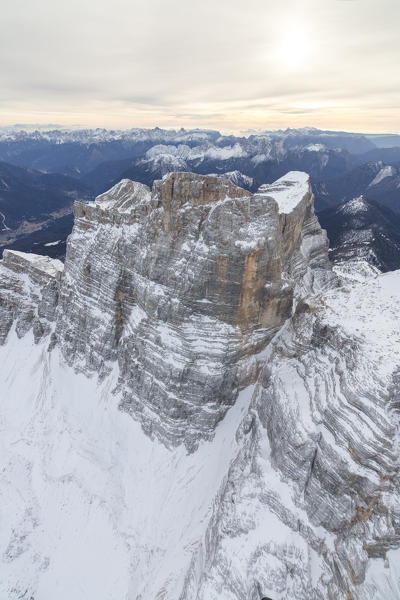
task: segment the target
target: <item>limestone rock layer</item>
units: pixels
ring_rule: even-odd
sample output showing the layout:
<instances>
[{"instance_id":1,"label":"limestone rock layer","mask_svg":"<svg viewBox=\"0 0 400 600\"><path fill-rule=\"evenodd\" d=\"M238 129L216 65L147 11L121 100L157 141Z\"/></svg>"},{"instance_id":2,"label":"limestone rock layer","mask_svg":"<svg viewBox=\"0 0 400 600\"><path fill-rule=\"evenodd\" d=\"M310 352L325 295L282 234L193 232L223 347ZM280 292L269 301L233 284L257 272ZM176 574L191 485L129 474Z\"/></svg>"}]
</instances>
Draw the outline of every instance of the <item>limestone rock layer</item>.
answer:
<instances>
[{"instance_id":1,"label":"limestone rock layer","mask_svg":"<svg viewBox=\"0 0 400 600\"><path fill-rule=\"evenodd\" d=\"M63 265L60 261L48 257L5 250L3 258L0 264L0 344L4 343L10 330L14 323L18 334L21 338L28 331L32 329L36 340L50 332L50 323L54 322L59 295L60 284Z\"/></svg>"},{"instance_id":2,"label":"limestone rock layer","mask_svg":"<svg viewBox=\"0 0 400 600\"><path fill-rule=\"evenodd\" d=\"M400 271L353 284L335 279L328 264L326 236L314 215L312 194L306 174L291 173L253 195L220 178L176 172L155 183L152 190L126 179L91 204L75 204L75 226L68 243L66 265L43 257L6 251L0 269L0 596L8 599L63 600L303 600L397 600L400 596L400 343L398 316L400 309Z\"/></svg>"},{"instance_id":3,"label":"limestone rock layer","mask_svg":"<svg viewBox=\"0 0 400 600\"><path fill-rule=\"evenodd\" d=\"M75 203L75 225L68 242L65 269L60 286L55 336L68 363L77 369L106 376L116 360L119 368L119 388L122 395L121 406L141 421L147 432L157 434L163 442L175 444L183 442L194 448L199 438L212 436L216 425L235 401L238 391L256 380L259 369L257 357L291 314L294 303L305 294L325 286L332 278L327 258L327 240L314 215L313 202L308 176L292 172L271 186L264 186L254 195L221 178L176 172L154 183L152 192L144 185L125 180L89 204Z\"/></svg>"}]
</instances>

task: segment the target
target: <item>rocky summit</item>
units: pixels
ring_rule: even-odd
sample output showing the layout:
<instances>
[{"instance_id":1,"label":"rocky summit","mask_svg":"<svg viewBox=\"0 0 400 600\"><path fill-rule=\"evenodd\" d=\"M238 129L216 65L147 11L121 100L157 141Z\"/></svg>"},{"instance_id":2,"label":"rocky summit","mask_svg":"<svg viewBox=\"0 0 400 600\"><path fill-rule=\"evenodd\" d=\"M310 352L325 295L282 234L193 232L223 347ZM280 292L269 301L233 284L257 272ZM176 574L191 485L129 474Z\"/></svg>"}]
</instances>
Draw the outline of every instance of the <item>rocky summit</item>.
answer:
<instances>
[{"instance_id":1,"label":"rocky summit","mask_svg":"<svg viewBox=\"0 0 400 600\"><path fill-rule=\"evenodd\" d=\"M340 280L330 269L327 237L315 215L309 177L294 171L252 194L224 178L186 173L170 173L149 187L126 179L88 204L75 202L75 225L68 241L65 265L49 258L5 250L0 266L0 414L2 426L0 483L1 561L0 595L10 599L109 600L393 600L399 597L400 526L399 433L400 340L394 317L400 309L400 272L394 272L355 283Z\"/></svg>"},{"instance_id":2,"label":"rocky summit","mask_svg":"<svg viewBox=\"0 0 400 600\"><path fill-rule=\"evenodd\" d=\"M121 405L144 425L145 431L173 444L185 442L188 447L195 447L200 437L210 437L241 389L256 380L260 365L257 357L290 315L295 297L324 287L331 279L327 258L327 239L314 214L308 177L303 174L292 172L271 186L262 186L255 196L224 179L177 172L155 183L152 192L144 185L124 180L90 204L75 203L75 225L68 244L65 268L58 290L58 309L52 340L57 341L68 364L87 373L97 372L103 378L118 364ZM10 278L20 260L27 262L22 254L7 252L3 266L4 275ZM45 259L32 259L36 272ZM4 286L10 291L18 286L19 270L15 284ZM26 309L17 320L27 322ZM53 286L45 279L43 290ZM54 320L53 312L49 311L48 320ZM39 325L32 321L36 333ZM8 315L5 323L12 324Z\"/></svg>"}]
</instances>

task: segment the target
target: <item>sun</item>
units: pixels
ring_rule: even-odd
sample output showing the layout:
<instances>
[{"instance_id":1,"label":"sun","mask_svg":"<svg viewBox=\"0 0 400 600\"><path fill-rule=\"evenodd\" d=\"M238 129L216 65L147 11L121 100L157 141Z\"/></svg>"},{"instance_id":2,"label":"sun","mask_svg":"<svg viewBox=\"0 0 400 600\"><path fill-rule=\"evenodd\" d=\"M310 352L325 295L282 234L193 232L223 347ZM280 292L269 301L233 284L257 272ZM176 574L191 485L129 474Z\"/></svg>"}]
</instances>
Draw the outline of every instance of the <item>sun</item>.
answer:
<instances>
[{"instance_id":1,"label":"sun","mask_svg":"<svg viewBox=\"0 0 400 600\"><path fill-rule=\"evenodd\" d=\"M287 28L283 35L278 42L275 58L278 66L289 69L294 69L299 68L308 64L311 58L311 52L312 48L308 32L299 27L292 26L294 27Z\"/></svg>"}]
</instances>

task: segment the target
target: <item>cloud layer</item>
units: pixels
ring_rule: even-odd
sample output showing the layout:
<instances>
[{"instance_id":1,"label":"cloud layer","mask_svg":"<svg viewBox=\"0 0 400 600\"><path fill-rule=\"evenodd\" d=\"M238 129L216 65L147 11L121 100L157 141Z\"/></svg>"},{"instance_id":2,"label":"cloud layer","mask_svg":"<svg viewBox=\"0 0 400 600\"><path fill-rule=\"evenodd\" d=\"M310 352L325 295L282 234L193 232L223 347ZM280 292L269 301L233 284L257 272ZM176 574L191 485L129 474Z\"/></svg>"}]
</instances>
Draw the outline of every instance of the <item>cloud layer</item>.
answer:
<instances>
[{"instance_id":1,"label":"cloud layer","mask_svg":"<svg viewBox=\"0 0 400 600\"><path fill-rule=\"evenodd\" d=\"M200 3L193 0L68 0L13 0L2 12L0 23L0 122L50 122L115 127L146 126L208 126L228 130L306 125L369 131L400 131L400 38L398 31L400 4L397 0L287 0L279 3L274 0L204 0Z\"/></svg>"}]
</instances>

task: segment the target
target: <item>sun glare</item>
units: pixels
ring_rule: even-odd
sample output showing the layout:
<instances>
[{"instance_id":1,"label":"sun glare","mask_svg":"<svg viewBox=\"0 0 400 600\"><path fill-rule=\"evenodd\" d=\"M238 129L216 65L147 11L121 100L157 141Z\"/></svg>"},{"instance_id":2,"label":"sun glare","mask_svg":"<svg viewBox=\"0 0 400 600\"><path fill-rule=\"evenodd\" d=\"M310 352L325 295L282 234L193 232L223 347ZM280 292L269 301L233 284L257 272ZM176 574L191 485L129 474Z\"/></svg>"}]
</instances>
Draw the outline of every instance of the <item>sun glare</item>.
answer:
<instances>
[{"instance_id":1,"label":"sun glare","mask_svg":"<svg viewBox=\"0 0 400 600\"><path fill-rule=\"evenodd\" d=\"M300 28L292 27L287 29L278 44L275 58L279 66L291 69L299 68L308 64L311 57L311 43L306 31L305 31Z\"/></svg>"}]
</instances>

